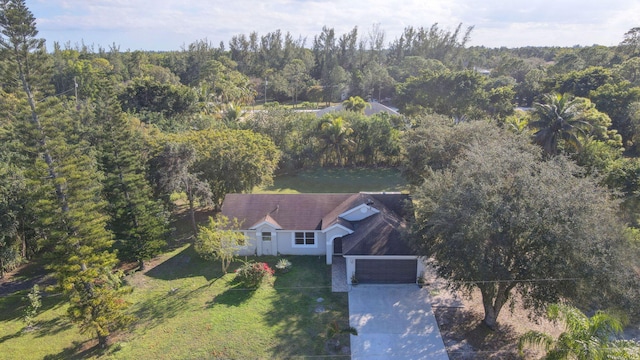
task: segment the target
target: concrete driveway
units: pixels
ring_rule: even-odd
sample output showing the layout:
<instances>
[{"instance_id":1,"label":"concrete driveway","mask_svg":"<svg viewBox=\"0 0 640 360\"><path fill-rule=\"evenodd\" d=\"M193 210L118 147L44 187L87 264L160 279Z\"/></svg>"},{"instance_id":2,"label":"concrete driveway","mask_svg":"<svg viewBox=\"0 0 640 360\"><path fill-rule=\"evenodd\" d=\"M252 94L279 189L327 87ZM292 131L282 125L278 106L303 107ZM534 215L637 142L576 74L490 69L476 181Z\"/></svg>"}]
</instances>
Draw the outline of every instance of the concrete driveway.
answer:
<instances>
[{"instance_id":1,"label":"concrete driveway","mask_svg":"<svg viewBox=\"0 0 640 360\"><path fill-rule=\"evenodd\" d=\"M432 309L427 288L420 289L415 285L363 285L353 286L349 294L349 324L358 330L358 336L350 336L352 359L449 359Z\"/></svg>"}]
</instances>

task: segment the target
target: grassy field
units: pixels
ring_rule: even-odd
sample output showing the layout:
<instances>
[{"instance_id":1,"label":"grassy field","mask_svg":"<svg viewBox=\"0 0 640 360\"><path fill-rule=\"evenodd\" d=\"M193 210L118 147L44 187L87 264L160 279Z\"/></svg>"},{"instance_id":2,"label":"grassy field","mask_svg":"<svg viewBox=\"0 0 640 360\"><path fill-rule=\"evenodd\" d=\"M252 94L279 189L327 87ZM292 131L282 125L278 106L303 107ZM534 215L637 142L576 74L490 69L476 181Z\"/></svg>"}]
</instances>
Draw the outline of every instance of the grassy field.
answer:
<instances>
[{"instance_id":1,"label":"grassy field","mask_svg":"<svg viewBox=\"0 0 640 360\"><path fill-rule=\"evenodd\" d=\"M253 192L266 193L338 193L367 191L372 192L387 192L408 191L408 185L401 176L399 170L388 168L373 169L329 168L323 169L324 168L308 170L293 174L282 175L275 178L273 186L262 188L256 188Z\"/></svg>"},{"instance_id":2,"label":"grassy field","mask_svg":"<svg viewBox=\"0 0 640 360\"><path fill-rule=\"evenodd\" d=\"M23 333L24 324L20 318L24 307L23 292L0 298L0 359L69 359L73 358L126 359L199 359L222 358L263 359L334 355L327 347L326 331L330 322L337 321L342 327L348 324L348 301L345 293L332 293L330 287L330 267L324 264L324 257L288 257L294 266L290 272L275 276L272 285L266 284L257 290L245 289L235 282L233 273L221 274L219 263L202 261L189 245L184 245L155 260L145 273L138 272L128 276L127 280L135 289L128 299L132 304L130 311L139 319L128 332L115 336L113 345L104 353L96 350L94 341L81 334L64 317L66 308L59 297L45 297L43 310L37 318L38 329ZM277 260L274 256L260 259L273 265ZM341 343L348 344L348 335L342 335Z\"/></svg>"}]
</instances>

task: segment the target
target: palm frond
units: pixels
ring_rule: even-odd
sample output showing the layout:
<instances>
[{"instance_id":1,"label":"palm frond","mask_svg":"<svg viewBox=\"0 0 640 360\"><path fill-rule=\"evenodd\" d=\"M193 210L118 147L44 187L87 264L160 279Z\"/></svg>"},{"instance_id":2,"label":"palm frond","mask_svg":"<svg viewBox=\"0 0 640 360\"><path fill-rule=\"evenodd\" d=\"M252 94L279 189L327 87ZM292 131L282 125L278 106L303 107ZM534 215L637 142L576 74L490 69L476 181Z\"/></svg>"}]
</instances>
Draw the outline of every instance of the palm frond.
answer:
<instances>
[{"instance_id":1,"label":"palm frond","mask_svg":"<svg viewBox=\"0 0 640 360\"><path fill-rule=\"evenodd\" d=\"M550 350L555 340L550 335L540 332L531 330L522 335L519 339L518 344L518 348L521 355L523 354L523 350L525 346L530 346L542 348L546 351Z\"/></svg>"}]
</instances>

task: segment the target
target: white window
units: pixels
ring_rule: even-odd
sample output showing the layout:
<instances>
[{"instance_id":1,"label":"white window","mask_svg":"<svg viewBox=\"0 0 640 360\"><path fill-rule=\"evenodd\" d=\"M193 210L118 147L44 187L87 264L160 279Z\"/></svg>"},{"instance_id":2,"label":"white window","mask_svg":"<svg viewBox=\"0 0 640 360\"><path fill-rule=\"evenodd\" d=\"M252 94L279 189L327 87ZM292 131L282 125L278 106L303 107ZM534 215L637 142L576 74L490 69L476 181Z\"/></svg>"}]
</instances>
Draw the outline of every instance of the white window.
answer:
<instances>
[{"instance_id":1,"label":"white window","mask_svg":"<svg viewBox=\"0 0 640 360\"><path fill-rule=\"evenodd\" d=\"M271 232L262 232L261 235L262 241L271 241L272 239L272 237Z\"/></svg>"},{"instance_id":2,"label":"white window","mask_svg":"<svg viewBox=\"0 0 640 360\"><path fill-rule=\"evenodd\" d=\"M315 233L313 232L295 232L294 243L296 245L315 245Z\"/></svg>"}]
</instances>

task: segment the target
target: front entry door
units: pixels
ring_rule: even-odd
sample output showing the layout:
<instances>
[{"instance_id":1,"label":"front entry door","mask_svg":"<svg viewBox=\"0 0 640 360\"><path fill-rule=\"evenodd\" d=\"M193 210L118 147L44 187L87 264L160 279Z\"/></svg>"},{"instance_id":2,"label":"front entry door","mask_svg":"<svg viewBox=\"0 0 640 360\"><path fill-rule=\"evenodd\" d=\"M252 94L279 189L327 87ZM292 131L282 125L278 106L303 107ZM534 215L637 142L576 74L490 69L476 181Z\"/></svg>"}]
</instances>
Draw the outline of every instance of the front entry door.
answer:
<instances>
[{"instance_id":1,"label":"front entry door","mask_svg":"<svg viewBox=\"0 0 640 360\"><path fill-rule=\"evenodd\" d=\"M342 237L338 237L333 240L333 254L336 255L340 255L343 253L342 250Z\"/></svg>"},{"instance_id":2,"label":"front entry door","mask_svg":"<svg viewBox=\"0 0 640 360\"><path fill-rule=\"evenodd\" d=\"M264 232L261 234L262 242L262 254L265 255L272 255L272 237L270 232Z\"/></svg>"}]
</instances>

